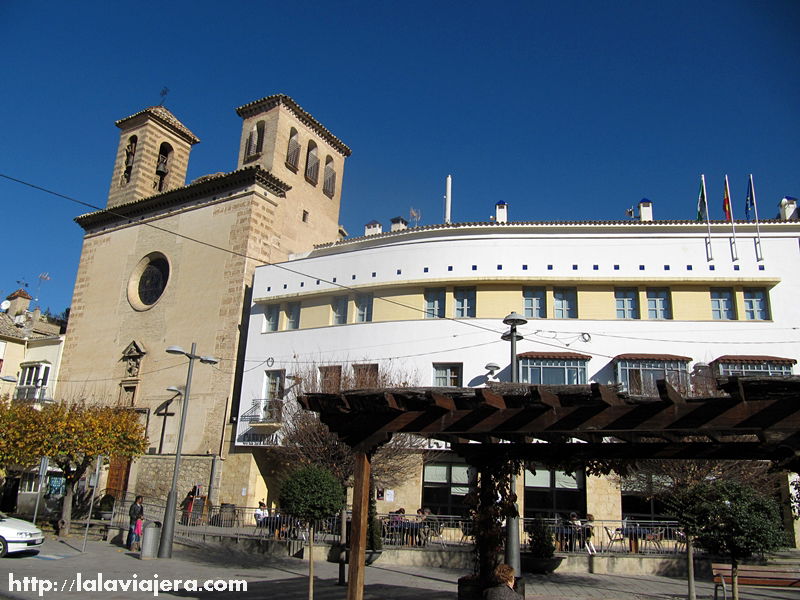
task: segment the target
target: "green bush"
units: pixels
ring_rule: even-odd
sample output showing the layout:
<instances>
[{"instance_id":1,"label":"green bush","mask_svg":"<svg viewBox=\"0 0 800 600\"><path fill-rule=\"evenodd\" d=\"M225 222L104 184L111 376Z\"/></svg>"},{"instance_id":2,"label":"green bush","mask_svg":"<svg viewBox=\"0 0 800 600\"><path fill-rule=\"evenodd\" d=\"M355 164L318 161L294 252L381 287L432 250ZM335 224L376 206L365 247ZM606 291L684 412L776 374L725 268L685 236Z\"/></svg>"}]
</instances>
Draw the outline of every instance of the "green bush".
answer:
<instances>
[{"instance_id":1,"label":"green bush","mask_svg":"<svg viewBox=\"0 0 800 600\"><path fill-rule=\"evenodd\" d=\"M334 515L340 510L344 503L344 490L338 480L326 469L312 465L303 468L290 474L281 487L279 498L280 508L293 516L308 522L326 518Z\"/></svg>"},{"instance_id":2,"label":"green bush","mask_svg":"<svg viewBox=\"0 0 800 600\"><path fill-rule=\"evenodd\" d=\"M554 556L555 550L555 544L552 532L549 526L542 519L536 519L526 527L526 531L529 535L529 551L532 557L537 558L550 558Z\"/></svg>"}]
</instances>

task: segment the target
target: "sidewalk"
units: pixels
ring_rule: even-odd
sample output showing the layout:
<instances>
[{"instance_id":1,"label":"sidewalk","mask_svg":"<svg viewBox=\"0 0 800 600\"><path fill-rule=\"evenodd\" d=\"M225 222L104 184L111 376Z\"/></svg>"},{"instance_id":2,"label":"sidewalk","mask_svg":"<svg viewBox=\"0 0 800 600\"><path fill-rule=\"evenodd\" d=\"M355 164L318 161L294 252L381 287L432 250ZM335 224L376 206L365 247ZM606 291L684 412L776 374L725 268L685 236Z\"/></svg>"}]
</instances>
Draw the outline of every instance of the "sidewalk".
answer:
<instances>
[{"instance_id":1,"label":"sidewalk","mask_svg":"<svg viewBox=\"0 0 800 600\"><path fill-rule=\"evenodd\" d=\"M81 553L82 539L76 537L63 541L47 539L39 555L11 556L0 560L0 597L13 600L62 597L67 598L139 599L155 597L152 591L69 591L79 572L83 581L96 580L100 572L104 581L135 579L138 585L146 580L196 579L201 583L207 580L246 580L248 591L160 591L157 596L164 598L259 600L266 598L281 600L303 600L307 599L308 563L298 559L270 557L216 549L191 549L176 545L172 559L139 560L138 555L103 542L88 542L86 553ZM548 576L526 576L527 600L677 600L686 597L686 581L662 577L645 577L618 575L556 574ZM378 563L366 569L365 600L456 600L457 578L466 573L454 570L395 566ZM344 600L347 588L337 585L338 565L316 560L315 565L315 598L319 600ZM779 590L769 591L742 588L742 600L800 600L800 591ZM25 577L43 578L56 584L57 589L40 595L38 591L10 590L9 575L19 582ZM701 581L698 585L698 600L713 598L713 585Z\"/></svg>"}]
</instances>

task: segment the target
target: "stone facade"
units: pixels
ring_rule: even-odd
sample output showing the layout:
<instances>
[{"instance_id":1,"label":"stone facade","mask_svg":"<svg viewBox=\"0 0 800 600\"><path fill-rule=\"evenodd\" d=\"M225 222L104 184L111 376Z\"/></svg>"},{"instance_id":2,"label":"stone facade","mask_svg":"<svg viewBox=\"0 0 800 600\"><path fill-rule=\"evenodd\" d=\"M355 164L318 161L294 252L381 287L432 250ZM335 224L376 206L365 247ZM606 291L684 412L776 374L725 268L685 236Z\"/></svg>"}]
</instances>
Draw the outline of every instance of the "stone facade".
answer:
<instances>
[{"instance_id":1,"label":"stone facade","mask_svg":"<svg viewBox=\"0 0 800 600\"><path fill-rule=\"evenodd\" d=\"M142 456L133 463L131 471L136 471L138 475L135 486L128 491L145 497L145 501L156 498L165 498L170 488L174 467L175 459L174 455ZM213 456L202 456L182 455L177 488L177 496L179 501L189 493L195 485L201 486L201 495L207 494L212 468Z\"/></svg>"},{"instance_id":2,"label":"stone facade","mask_svg":"<svg viewBox=\"0 0 800 600\"><path fill-rule=\"evenodd\" d=\"M308 251L317 243L335 241L338 236L338 195L331 198L322 193L322 185L292 185L264 167L285 164L285 147L274 149L279 155L274 161L242 165L236 172L202 177L184 186L190 148L198 139L164 107L152 107L119 122L121 133L108 201L109 209L83 215L75 219L85 230L63 360L61 398L77 397L132 406L141 414L150 441L148 454L131 464L127 489L160 496L168 489L172 471L162 465L174 461L181 411L187 402L167 387L182 387L187 377L187 357L165 353L167 346L178 345L188 352L196 342L197 354L217 357L218 365L194 364L182 452L202 457L185 462L181 470L181 485L209 485L211 459L219 456L211 502L253 505L268 494L263 478L263 457L253 450L233 451L229 423L238 413L238 374L243 367L241 334L247 329L243 311L249 305L253 275L256 265L287 260L291 253ZM306 113L292 113L272 104L254 109L260 117L277 119L282 109L281 122L304 131L305 139L334 152L327 140L333 136L319 124L309 128ZM155 179L159 150L165 142L172 149L161 191ZM130 137L136 136L135 156L130 166ZM340 174L345 154L337 153Z\"/></svg>"}]
</instances>

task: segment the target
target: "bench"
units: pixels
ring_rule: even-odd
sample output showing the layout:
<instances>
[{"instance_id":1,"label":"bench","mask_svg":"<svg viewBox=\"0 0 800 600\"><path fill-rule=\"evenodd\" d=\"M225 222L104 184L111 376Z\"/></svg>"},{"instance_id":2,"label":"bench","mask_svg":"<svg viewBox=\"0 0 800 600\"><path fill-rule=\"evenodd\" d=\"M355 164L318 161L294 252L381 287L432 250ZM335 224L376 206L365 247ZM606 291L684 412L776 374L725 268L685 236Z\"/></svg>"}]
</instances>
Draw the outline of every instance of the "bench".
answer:
<instances>
[{"instance_id":1,"label":"bench","mask_svg":"<svg viewBox=\"0 0 800 600\"><path fill-rule=\"evenodd\" d=\"M800 571L790 568L776 565L772 566L740 565L738 569L738 585L743 586L785 588L800 588ZM712 563L712 570L714 585L714 599L717 600L718 588L722 588L724 600L728 598L728 587L732 584L731 575L732 565Z\"/></svg>"}]
</instances>

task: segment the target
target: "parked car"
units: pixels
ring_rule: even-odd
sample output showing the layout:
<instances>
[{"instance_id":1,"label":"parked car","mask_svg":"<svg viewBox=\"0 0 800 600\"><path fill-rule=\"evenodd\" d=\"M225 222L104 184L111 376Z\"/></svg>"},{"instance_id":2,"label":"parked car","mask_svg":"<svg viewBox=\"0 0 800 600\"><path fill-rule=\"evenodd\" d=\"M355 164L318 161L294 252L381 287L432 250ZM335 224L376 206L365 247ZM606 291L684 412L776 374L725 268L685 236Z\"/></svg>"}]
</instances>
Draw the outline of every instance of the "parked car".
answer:
<instances>
[{"instance_id":1,"label":"parked car","mask_svg":"<svg viewBox=\"0 0 800 600\"><path fill-rule=\"evenodd\" d=\"M42 531L32 523L24 520L9 517L0 511L0 558L4 558L7 554L36 549L44 542L44 535Z\"/></svg>"}]
</instances>

